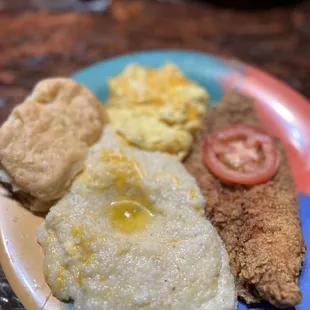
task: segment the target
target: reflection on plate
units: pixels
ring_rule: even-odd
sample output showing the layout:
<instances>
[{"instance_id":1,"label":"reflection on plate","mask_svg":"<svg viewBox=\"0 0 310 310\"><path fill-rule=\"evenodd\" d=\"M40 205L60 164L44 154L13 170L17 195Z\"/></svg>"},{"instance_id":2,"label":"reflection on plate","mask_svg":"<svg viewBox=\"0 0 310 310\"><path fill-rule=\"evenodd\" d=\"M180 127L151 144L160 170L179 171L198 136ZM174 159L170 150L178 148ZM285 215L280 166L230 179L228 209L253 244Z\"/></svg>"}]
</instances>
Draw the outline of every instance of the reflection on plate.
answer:
<instances>
[{"instance_id":1,"label":"reflection on plate","mask_svg":"<svg viewBox=\"0 0 310 310\"><path fill-rule=\"evenodd\" d=\"M216 104L227 87L234 87L256 99L256 108L266 127L273 134L281 138L285 144L291 166L299 192L300 211L304 236L307 246L310 242L310 225L310 213L309 209L310 201L310 177L309 169L310 134L306 124L310 111L307 100L280 82L256 69L234 61L223 60L200 53L170 50L172 51L152 51L126 55L98 63L74 74L73 78L90 88L103 102L107 99L107 82L110 77L120 73L128 63L137 63L153 67L158 67L168 62L174 62L191 79L196 81L208 90L212 104ZM63 306L51 295L50 290L43 277L42 268L43 254L35 238L36 227L44 220L40 217L36 216L5 198L0 198L0 207L1 246L0 251L2 266L14 290L27 309L59 309ZM308 257L306 257L300 281L300 286L303 293L303 303L295 308L298 310L305 310L310 308L310 274ZM265 305L258 305L248 306L239 302L238 310L253 309L276 309Z\"/></svg>"}]
</instances>

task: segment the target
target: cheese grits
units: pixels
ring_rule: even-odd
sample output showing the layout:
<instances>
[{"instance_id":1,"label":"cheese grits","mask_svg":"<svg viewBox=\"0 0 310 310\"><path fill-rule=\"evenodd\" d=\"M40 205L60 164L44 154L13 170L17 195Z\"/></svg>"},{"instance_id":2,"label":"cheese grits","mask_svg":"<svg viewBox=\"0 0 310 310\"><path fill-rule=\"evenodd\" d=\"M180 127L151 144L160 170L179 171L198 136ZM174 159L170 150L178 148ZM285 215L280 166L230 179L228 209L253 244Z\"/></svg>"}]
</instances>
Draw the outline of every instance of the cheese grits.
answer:
<instances>
[{"instance_id":1,"label":"cheese grits","mask_svg":"<svg viewBox=\"0 0 310 310\"><path fill-rule=\"evenodd\" d=\"M228 257L221 241L211 223L202 216L205 205L205 201L196 183L176 157L157 152L144 151L123 145L108 125L105 129L100 141L90 149L84 172L77 177L68 193L51 209L44 222L39 228L37 236L45 254L44 265L45 277L55 296L62 300L74 300L73 308L81 310L109 309L114 310L159 309L192 310L236 310L236 300L234 282L228 263Z\"/></svg>"}]
</instances>

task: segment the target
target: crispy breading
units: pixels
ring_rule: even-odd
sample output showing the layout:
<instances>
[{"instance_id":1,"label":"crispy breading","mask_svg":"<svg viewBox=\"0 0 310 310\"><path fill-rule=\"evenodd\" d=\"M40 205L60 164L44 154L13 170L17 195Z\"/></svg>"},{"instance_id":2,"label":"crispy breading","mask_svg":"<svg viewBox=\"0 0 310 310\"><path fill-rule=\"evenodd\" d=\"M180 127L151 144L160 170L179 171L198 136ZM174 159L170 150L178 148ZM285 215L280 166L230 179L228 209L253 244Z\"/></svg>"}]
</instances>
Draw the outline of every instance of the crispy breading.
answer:
<instances>
[{"instance_id":1,"label":"crispy breading","mask_svg":"<svg viewBox=\"0 0 310 310\"><path fill-rule=\"evenodd\" d=\"M90 90L74 81L66 78L55 78L42 81L37 84L29 97L20 105L15 108L12 114L0 129L0 162L5 171L18 188L15 192L23 192L30 195L32 202L36 198L45 202L60 198L70 185L74 177L82 170L89 146L98 140L102 132L103 126L107 119L106 115L99 101ZM38 203L36 209L47 209L50 204Z\"/></svg>"},{"instance_id":2,"label":"crispy breading","mask_svg":"<svg viewBox=\"0 0 310 310\"><path fill-rule=\"evenodd\" d=\"M298 278L305 253L305 247L300 225L298 206L294 183L283 147L278 140L277 144L280 156L280 167L274 178L263 184L252 186L230 185L223 183L207 170L202 158L202 146L209 133L226 125L236 123L247 123L262 126L254 111L251 99L230 92L217 106L210 110L203 123L203 127L196 135L192 152L186 160L185 164L190 173L195 176L200 187L207 199L206 213L217 229L224 242L230 258L230 265L235 278L238 295L248 303L257 302L264 299L281 308L299 304L303 298L298 285Z\"/></svg>"}]
</instances>

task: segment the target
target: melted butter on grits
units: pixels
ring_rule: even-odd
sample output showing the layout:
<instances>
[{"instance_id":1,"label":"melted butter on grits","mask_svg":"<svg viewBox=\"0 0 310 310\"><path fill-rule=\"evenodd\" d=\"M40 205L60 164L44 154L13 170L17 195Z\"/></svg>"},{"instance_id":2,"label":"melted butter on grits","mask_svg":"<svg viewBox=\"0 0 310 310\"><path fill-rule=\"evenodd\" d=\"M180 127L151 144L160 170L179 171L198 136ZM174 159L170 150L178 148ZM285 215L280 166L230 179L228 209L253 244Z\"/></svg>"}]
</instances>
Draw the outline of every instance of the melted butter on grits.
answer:
<instances>
[{"instance_id":1,"label":"melted butter on grits","mask_svg":"<svg viewBox=\"0 0 310 310\"><path fill-rule=\"evenodd\" d=\"M38 240L44 251L44 275L55 296L61 299L74 301L73 309L82 310L134 310L138 309L153 310L173 309L178 310L236 310L236 298L233 278L229 268L227 255L222 243L211 223L202 216L205 202L195 181L176 158L162 153L142 151L129 147L124 147L111 128L106 127L102 140L90 149L85 170L74 182L69 192L52 208L38 231Z\"/></svg>"},{"instance_id":2,"label":"melted butter on grits","mask_svg":"<svg viewBox=\"0 0 310 310\"><path fill-rule=\"evenodd\" d=\"M122 200L120 201L116 201L111 203L109 207L105 210L105 214L110 221L113 227L117 229L121 232L128 234L131 234L139 230L145 229L147 225L152 219L154 215L147 206L143 205L136 201L132 200Z\"/></svg>"},{"instance_id":3,"label":"melted butter on grits","mask_svg":"<svg viewBox=\"0 0 310 310\"><path fill-rule=\"evenodd\" d=\"M105 216L109 219L112 226L122 232L129 234L133 233L138 230L145 228L147 223L152 219L154 210L153 209L145 194L140 190L138 183L142 177L142 172L138 162L133 158L130 159L123 154L119 149L113 150L106 150L102 149L99 154L99 161L104 163L109 166L108 177L107 179L105 174L101 174L100 171L92 170L85 172L83 178L86 186L90 188L108 188L109 186L113 186L117 189L119 198L115 201L111 202L109 206L103 210L103 216ZM132 193L126 195L126 183L130 180L132 188L131 189Z\"/></svg>"}]
</instances>

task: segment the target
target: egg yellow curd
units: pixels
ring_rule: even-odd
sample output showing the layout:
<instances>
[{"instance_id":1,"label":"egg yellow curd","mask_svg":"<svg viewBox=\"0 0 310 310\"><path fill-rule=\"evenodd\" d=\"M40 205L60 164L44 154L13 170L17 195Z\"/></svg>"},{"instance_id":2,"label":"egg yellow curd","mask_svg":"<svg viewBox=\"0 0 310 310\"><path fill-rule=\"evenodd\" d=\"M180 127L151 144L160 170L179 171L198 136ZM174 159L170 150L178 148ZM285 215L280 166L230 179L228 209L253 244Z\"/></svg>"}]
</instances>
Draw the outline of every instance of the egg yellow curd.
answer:
<instances>
[{"instance_id":1,"label":"egg yellow curd","mask_svg":"<svg viewBox=\"0 0 310 310\"><path fill-rule=\"evenodd\" d=\"M123 137L126 142L145 150L160 151L175 155L182 160L188 153L193 141L193 134L200 126L201 117L206 113L208 102L208 94L206 90L193 81L186 78L179 68L173 64L169 63L158 69L144 67L137 64L130 65L119 75L111 78L108 83L109 91L109 98L105 107L112 125L118 134Z\"/></svg>"},{"instance_id":2,"label":"egg yellow curd","mask_svg":"<svg viewBox=\"0 0 310 310\"><path fill-rule=\"evenodd\" d=\"M90 149L84 171L78 176L67 194L52 207L44 222L38 229L37 238L44 251L44 275L55 296L61 300L73 300L73 309L80 310L192 310L236 310L236 296L233 276L230 271L226 251L216 231L208 220L204 218L204 210L206 202L196 183L176 157L159 152L151 152L124 145L119 136L115 134L113 127L107 126L100 141Z\"/></svg>"}]
</instances>

